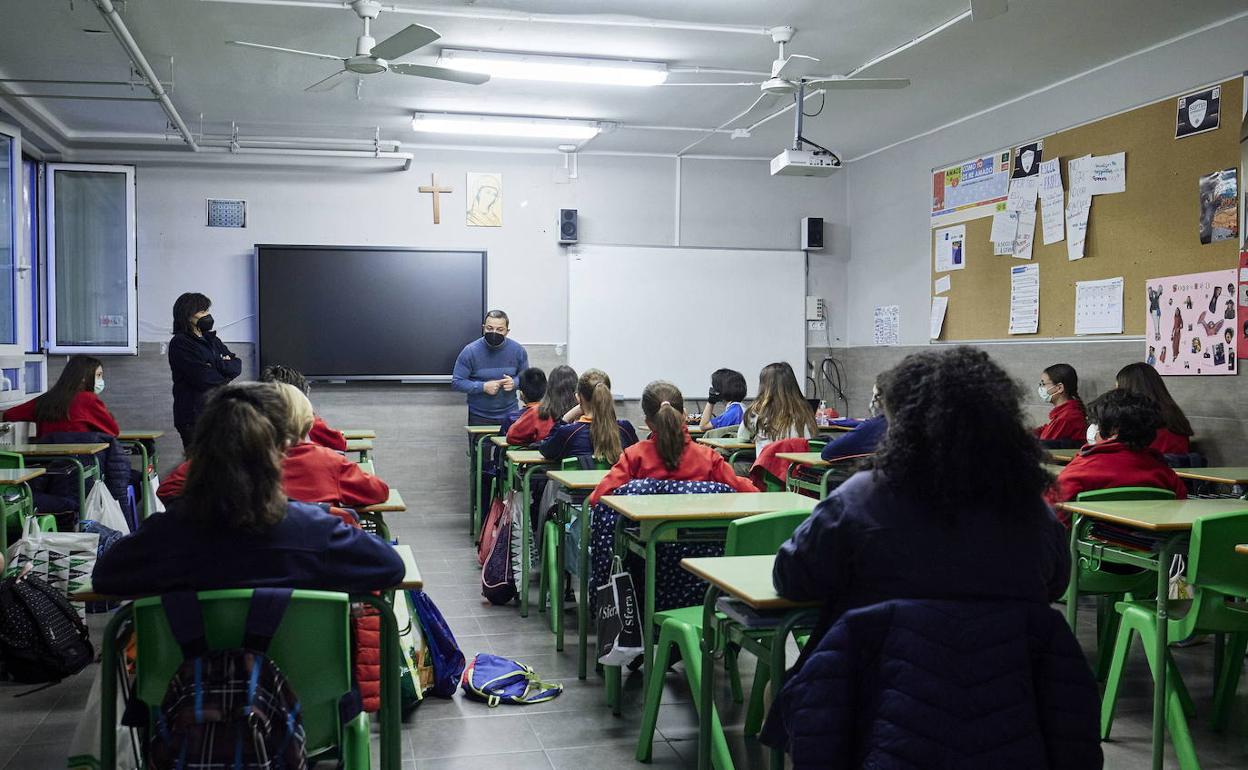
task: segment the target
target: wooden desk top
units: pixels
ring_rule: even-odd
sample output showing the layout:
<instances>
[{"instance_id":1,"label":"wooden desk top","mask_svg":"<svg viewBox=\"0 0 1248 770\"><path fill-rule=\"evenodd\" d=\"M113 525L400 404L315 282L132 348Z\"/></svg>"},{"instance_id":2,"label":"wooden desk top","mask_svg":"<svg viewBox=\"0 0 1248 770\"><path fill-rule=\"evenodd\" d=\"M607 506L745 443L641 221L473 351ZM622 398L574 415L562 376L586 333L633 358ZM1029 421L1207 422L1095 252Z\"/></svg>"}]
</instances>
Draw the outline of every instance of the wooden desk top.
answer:
<instances>
[{"instance_id":1,"label":"wooden desk top","mask_svg":"<svg viewBox=\"0 0 1248 770\"><path fill-rule=\"evenodd\" d=\"M347 446L346 451L348 452L369 451L375 449L372 440L360 439L347 441Z\"/></svg>"},{"instance_id":2,"label":"wooden desk top","mask_svg":"<svg viewBox=\"0 0 1248 770\"><path fill-rule=\"evenodd\" d=\"M741 441L736 438L722 437L720 438L697 438L697 442L720 450L731 451L749 450L755 448L755 443L748 441Z\"/></svg>"},{"instance_id":3,"label":"wooden desk top","mask_svg":"<svg viewBox=\"0 0 1248 770\"><path fill-rule=\"evenodd\" d=\"M789 492L748 493L686 494L613 496L604 496L600 501L629 519L637 521L654 521L686 518L695 519L734 519L762 513L792 510L811 511L819 501L807 496Z\"/></svg>"},{"instance_id":4,"label":"wooden desk top","mask_svg":"<svg viewBox=\"0 0 1248 770\"><path fill-rule=\"evenodd\" d=\"M0 486L13 486L24 483L45 474L47 469L40 467L17 470L0 470Z\"/></svg>"},{"instance_id":5,"label":"wooden desk top","mask_svg":"<svg viewBox=\"0 0 1248 770\"><path fill-rule=\"evenodd\" d=\"M803 452L799 453L778 453L774 456L788 462L811 467L821 468L830 466L831 462L823 460L819 452Z\"/></svg>"},{"instance_id":6,"label":"wooden desk top","mask_svg":"<svg viewBox=\"0 0 1248 770\"><path fill-rule=\"evenodd\" d=\"M1175 473L1181 478L1191 480L1204 481L1230 485L1243 485L1248 484L1248 467L1225 466L1225 467L1185 468L1175 468Z\"/></svg>"},{"instance_id":7,"label":"wooden desk top","mask_svg":"<svg viewBox=\"0 0 1248 770\"><path fill-rule=\"evenodd\" d=\"M1048 453L1052 462L1059 464L1066 464L1072 461L1077 454L1079 450L1075 449L1050 449Z\"/></svg>"},{"instance_id":8,"label":"wooden desk top","mask_svg":"<svg viewBox=\"0 0 1248 770\"><path fill-rule=\"evenodd\" d=\"M829 425L825 426L817 426L817 430L822 433L847 432L851 432L856 429L856 426L853 427L840 425Z\"/></svg>"},{"instance_id":9,"label":"wooden desk top","mask_svg":"<svg viewBox=\"0 0 1248 770\"><path fill-rule=\"evenodd\" d=\"M547 478L561 485L570 490L593 490L609 471L605 470L560 470L547 472Z\"/></svg>"},{"instance_id":10,"label":"wooden desk top","mask_svg":"<svg viewBox=\"0 0 1248 770\"><path fill-rule=\"evenodd\" d=\"M3 447L3 451L13 452L26 456L70 456L93 455L107 450L109 445L105 443L95 443L73 444L65 443L63 444L22 444Z\"/></svg>"},{"instance_id":11,"label":"wooden desk top","mask_svg":"<svg viewBox=\"0 0 1248 770\"><path fill-rule=\"evenodd\" d=\"M501 425L469 425L464 427L468 434L476 436L492 434L498 433L501 428Z\"/></svg>"},{"instance_id":12,"label":"wooden desk top","mask_svg":"<svg viewBox=\"0 0 1248 770\"><path fill-rule=\"evenodd\" d=\"M1196 519L1213 514L1236 512L1248 512L1248 501L1227 499L1190 499L1184 500L1081 502L1060 503L1060 507L1069 512L1149 531L1178 531L1189 530Z\"/></svg>"},{"instance_id":13,"label":"wooden desk top","mask_svg":"<svg viewBox=\"0 0 1248 770\"><path fill-rule=\"evenodd\" d=\"M539 450L514 449L507 452L507 460L517 465L528 465L554 463L559 461L547 459Z\"/></svg>"},{"instance_id":14,"label":"wooden desk top","mask_svg":"<svg viewBox=\"0 0 1248 770\"><path fill-rule=\"evenodd\" d=\"M713 428L702 428L699 424L695 423L686 426L689 435L696 437ZM638 424L634 426L638 434L647 433L651 432L649 428L644 424Z\"/></svg>"},{"instance_id":15,"label":"wooden desk top","mask_svg":"<svg viewBox=\"0 0 1248 770\"><path fill-rule=\"evenodd\" d=\"M369 506L356 508L359 512L372 513L399 512L404 512L408 509L400 493L397 489L391 488L389 496L386 501Z\"/></svg>"},{"instance_id":16,"label":"wooden desk top","mask_svg":"<svg viewBox=\"0 0 1248 770\"><path fill-rule=\"evenodd\" d=\"M818 607L819 603L802 603L783 598L775 592L772 575L775 556L771 555L753 556L685 558L680 563L681 567L720 589L726 594L742 601L755 610L779 610Z\"/></svg>"},{"instance_id":17,"label":"wooden desk top","mask_svg":"<svg viewBox=\"0 0 1248 770\"><path fill-rule=\"evenodd\" d=\"M1236 553L1243 555L1248 555L1248 544L1240 544L1235 546Z\"/></svg>"},{"instance_id":18,"label":"wooden desk top","mask_svg":"<svg viewBox=\"0 0 1248 770\"><path fill-rule=\"evenodd\" d=\"M166 434L162 431L150 430L137 430L133 431L123 431L119 433L118 439L125 441L135 441L156 440Z\"/></svg>"},{"instance_id":19,"label":"wooden desk top","mask_svg":"<svg viewBox=\"0 0 1248 770\"><path fill-rule=\"evenodd\" d=\"M376 431L372 429L342 429L341 432L346 440L369 439L376 439Z\"/></svg>"},{"instance_id":20,"label":"wooden desk top","mask_svg":"<svg viewBox=\"0 0 1248 770\"><path fill-rule=\"evenodd\" d=\"M500 435L492 435L489 440L490 443L497 447L504 448L508 447L508 444L506 436Z\"/></svg>"}]
</instances>

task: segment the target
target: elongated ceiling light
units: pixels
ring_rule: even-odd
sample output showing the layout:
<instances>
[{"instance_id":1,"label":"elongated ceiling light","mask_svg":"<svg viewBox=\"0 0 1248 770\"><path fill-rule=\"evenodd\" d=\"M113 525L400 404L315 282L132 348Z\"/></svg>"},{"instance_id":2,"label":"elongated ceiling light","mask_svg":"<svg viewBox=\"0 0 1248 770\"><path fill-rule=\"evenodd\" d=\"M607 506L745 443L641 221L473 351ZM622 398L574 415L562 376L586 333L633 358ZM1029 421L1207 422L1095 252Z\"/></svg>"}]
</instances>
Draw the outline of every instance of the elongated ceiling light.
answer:
<instances>
[{"instance_id":1,"label":"elongated ceiling light","mask_svg":"<svg viewBox=\"0 0 1248 770\"><path fill-rule=\"evenodd\" d=\"M601 131L601 125L590 121L537 118L522 118L481 115L418 113L413 115L412 128L417 132L479 136L581 140L592 138Z\"/></svg>"},{"instance_id":2,"label":"elongated ceiling light","mask_svg":"<svg viewBox=\"0 0 1248 770\"><path fill-rule=\"evenodd\" d=\"M668 72L665 64L654 62L491 52L460 49L442 48L439 60L440 66L465 71L487 74L493 78L631 86L656 86L666 81Z\"/></svg>"}]
</instances>

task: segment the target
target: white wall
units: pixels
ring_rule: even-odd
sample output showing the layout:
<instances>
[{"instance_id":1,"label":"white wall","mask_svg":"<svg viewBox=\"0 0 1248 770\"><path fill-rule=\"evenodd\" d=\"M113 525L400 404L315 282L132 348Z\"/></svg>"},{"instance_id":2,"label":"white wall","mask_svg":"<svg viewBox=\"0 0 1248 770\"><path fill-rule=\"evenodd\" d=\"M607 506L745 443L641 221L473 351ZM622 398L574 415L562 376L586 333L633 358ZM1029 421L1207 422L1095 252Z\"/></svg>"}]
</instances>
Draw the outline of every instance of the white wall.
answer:
<instances>
[{"instance_id":1,"label":"white wall","mask_svg":"<svg viewBox=\"0 0 1248 770\"><path fill-rule=\"evenodd\" d=\"M582 242L668 246L674 242L677 180L675 158L582 154L578 179L560 183L561 155L421 150L409 172L340 169L140 163L137 174L140 338L145 341L167 340L171 303L182 291L201 291L213 298L215 318L227 341L253 341L255 305L253 243L291 243L485 249L489 252L489 305L507 309L520 342L566 343L567 274L565 257L554 232L559 207L579 209ZM772 178L762 161L693 159L682 161L681 245L787 249L799 247L799 218L809 215L824 215L830 229L831 249L812 257L811 291L838 308L842 304L848 248L844 176L821 179ZM502 172L504 187L504 227L468 228L464 223L464 188L466 171ZM205 228L206 197L241 198L248 201L248 228L239 230ZM418 193L417 186L428 184L431 171L455 192L442 198L442 224L431 224L431 196ZM844 337L843 315L833 317L832 335ZM811 338L823 345L823 333Z\"/></svg>"},{"instance_id":2,"label":"white wall","mask_svg":"<svg viewBox=\"0 0 1248 770\"><path fill-rule=\"evenodd\" d=\"M1066 84L848 165L848 217L853 240L852 257L848 262L847 327L849 346L872 345L872 312L876 305L901 304L901 344L926 344L928 340L928 313L930 290L930 169L959 161L983 151L994 150L1142 104L1194 86L1237 75L1248 68L1248 19L1239 20L1109 66ZM1238 131L1239 116L1224 115L1222 130Z\"/></svg>"}]
</instances>

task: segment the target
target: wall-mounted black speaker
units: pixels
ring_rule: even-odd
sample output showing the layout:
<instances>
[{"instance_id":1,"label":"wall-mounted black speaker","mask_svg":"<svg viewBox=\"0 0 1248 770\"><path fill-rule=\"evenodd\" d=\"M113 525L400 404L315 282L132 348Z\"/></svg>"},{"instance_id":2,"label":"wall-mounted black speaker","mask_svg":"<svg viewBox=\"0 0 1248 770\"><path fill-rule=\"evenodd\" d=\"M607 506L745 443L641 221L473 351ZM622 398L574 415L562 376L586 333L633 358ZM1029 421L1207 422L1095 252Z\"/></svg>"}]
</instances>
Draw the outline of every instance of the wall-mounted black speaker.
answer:
<instances>
[{"instance_id":1,"label":"wall-mounted black speaker","mask_svg":"<svg viewBox=\"0 0 1248 770\"><path fill-rule=\"evenodd\" d=\"M824 221L822 217L804 217L801 221L801 249L806 250L818 250L824 248Z\"/></svg>"},{"instance_id":2,"label":"wall-mounted black speaker","mask_svg":"<svg viewBox=\"0 0 1248 770\"><path fill-rule=\"evenodd\" d=\"M578 215L576 209L560 209L558 225L559 243L564 244L576 243L578 239Z\"/></svg>"}]
</instances>

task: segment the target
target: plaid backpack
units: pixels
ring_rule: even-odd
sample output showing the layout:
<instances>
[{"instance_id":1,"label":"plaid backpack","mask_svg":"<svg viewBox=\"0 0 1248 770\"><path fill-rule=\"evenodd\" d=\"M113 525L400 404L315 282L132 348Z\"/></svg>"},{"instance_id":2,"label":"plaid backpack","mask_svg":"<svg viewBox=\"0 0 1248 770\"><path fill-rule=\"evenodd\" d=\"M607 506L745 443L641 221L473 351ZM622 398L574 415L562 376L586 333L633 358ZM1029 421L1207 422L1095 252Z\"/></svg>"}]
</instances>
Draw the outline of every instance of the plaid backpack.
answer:
<instances>
[{"instance_id":1,"label":"plaid backpack","mask_svg":"<svg viewBox=\"0 0 1248 770\"><path fill-rule=\"evenodd\" d=\"M208 650L199 599L193 591L164 595L161 600L172 631L185 658L171 679L156 717L150 752L151 767L161 770L301 770L306 768L305 736L297 697L276 665L265 654L291 598L290 589L257 589L253 592L241 648Z\"/></svg>"}]
</instances>

